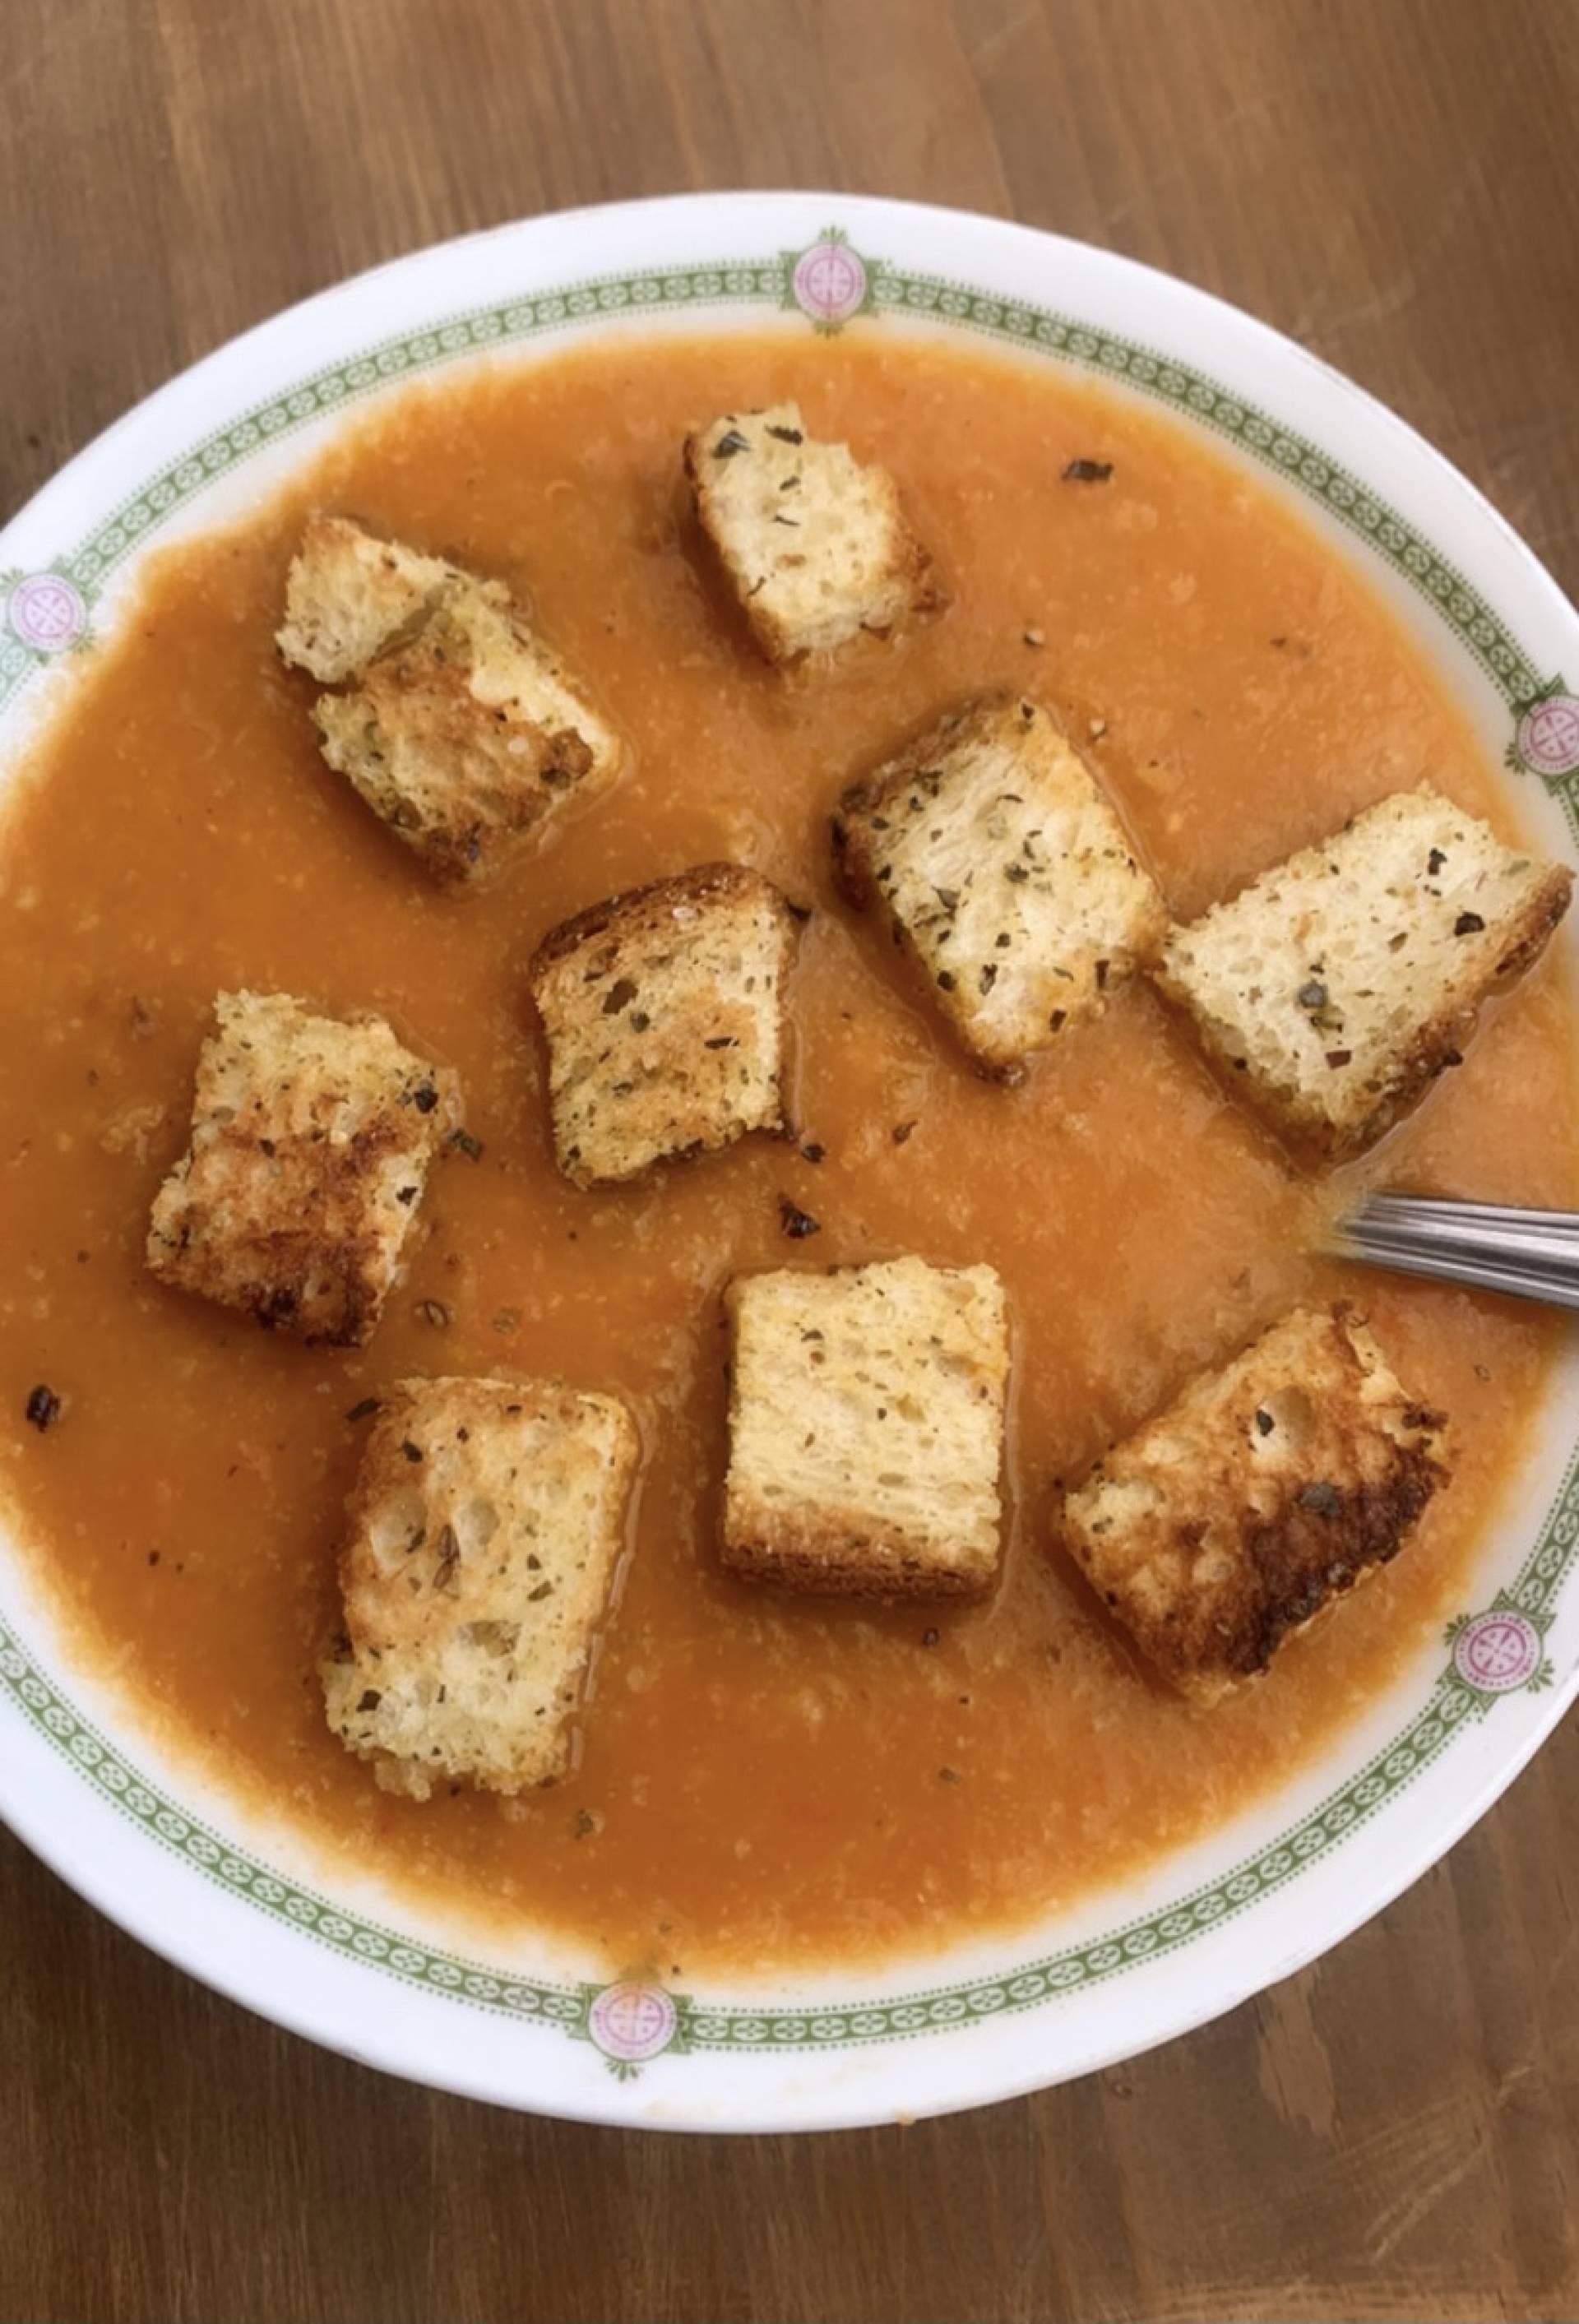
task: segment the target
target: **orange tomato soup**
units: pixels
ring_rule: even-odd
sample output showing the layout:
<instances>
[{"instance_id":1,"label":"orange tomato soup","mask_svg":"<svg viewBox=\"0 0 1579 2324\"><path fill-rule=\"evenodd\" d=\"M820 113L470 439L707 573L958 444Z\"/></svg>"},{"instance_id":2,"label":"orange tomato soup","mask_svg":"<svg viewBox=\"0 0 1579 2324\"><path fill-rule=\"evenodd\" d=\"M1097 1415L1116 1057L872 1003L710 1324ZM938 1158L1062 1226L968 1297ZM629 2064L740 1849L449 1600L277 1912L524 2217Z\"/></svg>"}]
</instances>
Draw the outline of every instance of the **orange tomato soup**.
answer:
<instances>
[{"instance_id":1,"label":"orange tomato soup","mask_svg":"<svg viewBox=\"0 0 1579 2324\"><path fill-rule=\"evenodd\" d=\"M309 475L237 530L164 553L117 638L85 665L6 809L0 855L0 1167L8 1264L0 1285L0 1477L21 1536L86 1638L150 1719L249 1799L446 1912L573 1932L617 1968L753 1970L928 1948L1042 1914L1201 1833L1297 1767L1463 1605L1557 1341L1537 1311L1324 1265L1306 1255L1315 1223L1344 1192L1299 1175L1140 982L1004 1091L974 1076L882 936L835 893L827 816L842 786L961 694L1000 681L1041 693L1089 746L1175 912L1190 915L1387 791L1426 777L1504 827L1509 816L1472 732L1390 614L1289 507L1177 423L1053 371L858 331L833 345L777 336L642 339L420 390L344 433ZM463 1790L420 1805L386 1794L327 1730L313 1665L334 1610L339 1515L359 1449L349 1407L405 1372L544 1373L631 1399L647 1447L630 1558L597 1654L572 1776L512 1806ZM1342 1291L1367 1306L1408 1387L1453 1416L1457 1473L1399 1562L1283 1652L1270 1678L1203 1712L1154 1685L1048 1539L1055 1485L1297 1298ZM1015 1328L1004 1579L990 1604L891 1611L770 1595L723 1578L714 1554L725 1438L720 1288L736 1269L853 1262L906 1252L1002 1271ZM557 821L537 855L478 898L442 895L318 755L306 682L274 654L284 571L303 512L318 504L510 580L624 733L628 768L612 792ZM379 1010L418 1052L457 1067L483 1156L436 1172L410 1270L367 1350L312 1351L153 1282L141 1262L151 1197L185 1142L195 1057L218 988L285 989L329 1011ZM823 1160L760 1138L613 1193L577 1193L553 1168L524 964L546 929L614 890L719 856L753 862L814 908L793 990L795 1119ZM698 545L679 475L682 435L723 409L794 396L811 426L893 469L953 600L940 619L786 675L757 661ZM1556 1204L1574 1199L1574 1010L1551 962L1492 1011L1469 1056L1364 1169L1398 1184ZM64 1399L47 1434L23 1420L38 1382ZM815 1241L784 1240L781 1196L821 1222ZM1071 458L1113 463L1107 484L1062 482Z\"/></svg>"}]
</instances>

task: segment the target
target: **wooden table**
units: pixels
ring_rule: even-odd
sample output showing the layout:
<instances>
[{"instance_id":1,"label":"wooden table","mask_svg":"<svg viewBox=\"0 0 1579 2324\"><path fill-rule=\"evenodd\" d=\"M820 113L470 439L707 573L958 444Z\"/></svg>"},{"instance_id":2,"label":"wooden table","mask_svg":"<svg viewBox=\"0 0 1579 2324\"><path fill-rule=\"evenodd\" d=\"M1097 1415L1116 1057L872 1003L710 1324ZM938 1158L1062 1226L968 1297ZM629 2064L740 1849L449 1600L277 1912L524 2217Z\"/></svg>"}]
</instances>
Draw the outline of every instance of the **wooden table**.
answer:
<instances>
[{"instance_id":1,"label":"wooden table","mask_svg":"<svg viewBox=\"0 0 1579 2324\"><path fill-rule=\"evenodd\" d=\"M0 503L8 511L121 409L226 337L338 276L436 237L563 205L688 188L803 184L910 195L1010 215L1138 255L1238 300L1376 390L1482 484L1572 590L1579 586L1579 8L1565 0L8 0L0 59ZM202 1991L119 1935L8 1840L0 1840L0 2315L75 2319L1573 2317L1579 2301L1579 1732L1573 1721L1452 1858L1327 1960L1205 2031L1099 2079L953 2121L835 2137L706 2142L569 2128L426 2094L320 2053Z\"/></svg>"}]
</instances>

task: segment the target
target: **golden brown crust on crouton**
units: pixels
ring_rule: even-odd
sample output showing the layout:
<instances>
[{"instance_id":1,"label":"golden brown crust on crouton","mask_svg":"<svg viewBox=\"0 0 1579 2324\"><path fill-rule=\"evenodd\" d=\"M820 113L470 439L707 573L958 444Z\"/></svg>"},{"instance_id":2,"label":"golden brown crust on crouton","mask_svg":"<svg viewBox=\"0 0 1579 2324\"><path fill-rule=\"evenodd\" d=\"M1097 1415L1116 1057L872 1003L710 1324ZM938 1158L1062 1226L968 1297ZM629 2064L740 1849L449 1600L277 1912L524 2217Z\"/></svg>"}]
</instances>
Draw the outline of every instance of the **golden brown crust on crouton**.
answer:
<instances>
[{"instance_id":1,"label":"golden brown crust on crouton","mask_svg":"<svg viewBox=\"0 0 1579 2324\"><path fill-rule=\"evenodd\" d=\"M725 1300L733 1333L729 1460L722 1544L725 1568L741 1576L800 1591L873 1600L979 1596L993 1584L1001 1552L999 1481L1008 1362L1007 1323L1002 1285L992 1268L939 1269L913 1259L820 1274L789 1269L734 1279Z\"/></svg>"},{"instance_id":2,"label":"golden brown crust on crouton","mask_svg":"<svg viewBox=\"0 0 1579 2324\"><path fill-rule=\"evenodd\" d=\"M997 1568L965 1569L935 1563L893 1530L874 1524L857 1504L830 1505L819 1511L815 1532L793 1517L759 1509L754 1515L742 1503L739 1537L725 1536L720 1554L724 1568L740 1578L799 1594L840 1598L879 1605L926 1600L976 1601L990 1591Z\"/></svg>"},{"instance_id":3,"label":"golden brown crust on crouton","mask_svg":"<svg viewBox=\"0 0 1579 2324\"><path fill-rule=\"evenodd\" d=\"M371 1016L350 1022L314 1016L289 995L220 994L216 1005L217 1028L199 1054L189 1149L164 1181L153 1206L145 1257L160 1279L249 1313L311 1342L359 1345L372 1335L415 1222L430 1163L459 1119L456 1077L407 1052L383 1021Z\"/></svg>"},{"instance_id":4,"label":"golden brown crust on crouton","mask_svg":"<svg viewBox=\"0 0 1579 2324\"><path fill-rule=\"evenodd\" d=\"M686 439L683 460L699 521L733 586L754 640L768 660L782 663L811 651L832 651L863 630L883 635L907 616L936 611L946 602L928 552L905 519L897 486L884 469L856 462L844 444L820 442L808 435L797 405L785 404L757 411L725 415Z\"/></svg>"},{"instance_id":5,"label":"golden brown crust on crouton","mask_svg":"<svg viewBox=\"0 0 1579 2324\"><path fill-rule=\"evenodd\" d=\"M965 702L842 797L832 826L842 887L860 908L880 901L905 951L980 1071L1007 1083L1020 1078L1029 1057L1070 1026L1102 1013L1111 994L1155 954L1168 926L1165 908L1130 838L1085 759L1043 705L999 689Z\"/></svg>"},{"instance_id":6,"label":"golden brown crust on crouton","mask_svg":"<svg viewBox=\"0 0 1579 2324\"><path fill-rule=\"evenodd\" d=\"M321 1669L328 1722L348 1748L372 1763L383 1787L426 1799L435 1782L465 1781L507 1794L557 1779L568 1768L585 1673L624 1537L624 1510L640 1449L634 1423L618 1399L577 1393L555 1383L473 1379L403 1379L383 1390L350 1499L340 1566L344 1628Z\"/></svg>"},{"instance_id":7,"label":"golden brown crust on crouton","mask_svg":"<svg viewBox=\"0 0 1579 2324\"><path fill-rule=\"evenodd\" d=\"M1168 1407L1111 1451L1063 1505L1058 1536L1150 1662L1165 1678L1197 1700L1209 1702L1267 1667L1283 1639L1399 1551L1427 1502L1451 1474L1440 1440L1445 1417L1413 1400L1394 1377L1371 1335L1343 1302L1325 1311L1296 1310L1228 1365L1196 1377Z\"/></svg>"},{"instance_id":8,"label":"golden brown crust on crouton","mask_svg":"<svg viewBox=\"0 0 1579 2324\"><path fill-rule=\"evenodd\" d=\"M1192 924L1171 931L1154 974L1165 995L1191 1016L1203 1047L1233 1088L1251 1100L1287 1139L1334 1162L1356 1156L1380 1137L1466 1049L1485 998L1530 968L1569 906L1574 876L1565 866L1542 865L1503 846L1483 823L1425 786L1386 798L1316 846L1301 851Z\"/></svg>"},{"instance_id":9,"label":"golden brown crust on crouton","mask_svg":"<svg viewBox=\"0 0 1579 2324\"><path fill-rule=\"evenodd\" d=\"M779 890L761 873L734 863L714 863L615 896L563 923L541 942L529 969L531 992L548 1041L553 1136L559 1167L579 1185L616 1183L640 1175L660 1160L726 1147L750 1130L782 1131L787 982L799 936L797 914Z\"/></svg>"}]
</instances>

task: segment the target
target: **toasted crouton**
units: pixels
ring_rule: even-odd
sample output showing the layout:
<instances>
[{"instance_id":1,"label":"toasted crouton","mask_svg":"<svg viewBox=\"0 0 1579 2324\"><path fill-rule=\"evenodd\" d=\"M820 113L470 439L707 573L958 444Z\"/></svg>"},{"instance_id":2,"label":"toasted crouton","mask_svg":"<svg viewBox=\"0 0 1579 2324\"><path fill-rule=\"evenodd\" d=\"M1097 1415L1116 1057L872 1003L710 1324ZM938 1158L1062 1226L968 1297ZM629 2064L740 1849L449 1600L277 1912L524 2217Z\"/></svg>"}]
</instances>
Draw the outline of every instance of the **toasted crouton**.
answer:
<instances>
[{"instance_id":1,"label":"toasted crouton","mask_svg":"<svg viewBox=\"0 0 1579 2324\"><path fill-rule=\"evenodd\" d=\"M983 1071L1007 1081L1020 1077L1028 1057L1071 1025L1101 1012L1111 994L1161 942L1168 920L1159 892L1090 770L1045 708L1011 693L992 693L965 705L843 797L833 824L844 885L858 904L880 899L965 1047Z\"/></svg>"},{"instance_id":2,"label":"toasted crouton","mask_svg":"<svg viewBox=\"0 0 1579 2324\"><path fill-rule=\"evenodd\" d=\"M558 1166L583 1187L633 1178L663 1157L725 1148L748 1131L784 1130L785 988L799 935L796 913L763 875L740 865L716 862L615 897L555 928L539 947L531 966L531 989L548 1041L552 1129Z\"/></svg>"},{"instance_id":3,"label":"toasted crouton","mask_svg":"<svg viewBox=\"0 0 1579 2324\"><path fill-rule=\"evenodd\" d=\"M507 1795L555 1780L570 1766L573 1726L596 1630L604 1614L624 1536L624 1509L640 1448L635 1425L622 1402L549 1384L473 1379L403 1379L383 1392L355 1484L340 1568L345 1633L321 1671L329 1725L354 1753L371 1761L383 1787L425 1800L435 1783L463 1781Z\"/></svg>"},{"instance_id":4,"label":"toasted crouton","mask_svg":"<svg viewBox=\"0 0 1579 2324\"><path fill-rule=\"evenodd\" d=\"M1209 1056L1283 1133L1334 1160L1355 1155L1379 1138L1445 1067L1459 1063L1482 1003L1495 985L1515 979L1536 961L1570 902L1572 872L1506 849L1484 823L1425 786L1384 798L1324 843L1297 853L1167 939L1157 977L1164 991L1190 1014Z\"/></svg>"},{"instance_id":5,"label":"toasted crouton","mask_svg":"<svg viewBox=\"0 0 1579 2324\"><path fill-rule=\"evenodd\" d=\"M408 1052L381 1019L343 1021L312 1015L294 998L243 991L217 996L217 1029L199 1053L189 1149L167 1177L153 1204L146 1256L153 1274L314 1342L356 1345L371 1337L415 1222L429 1165L459 1119L456 1078Z\"/></svg>"},{"instance_id":6,"label":"toasted crouton","mask_svg":"<svg viewBox=\"0 0 1579 2324\"><path fill-rule=\"evenodd\" d=\"M880 1600L978 1595L993 1583L1000 1557L1000 1479L1009 1351L1003 1287L992 1268L937 1268L911 1257L824 1274L783 1270L735 1279L725 1296L734 1335L723 1559L734 1573L801 1591Z\"/></svg>"},{"instance_id":7,"label":"toasted crouton","mask_svg":"<svg viewBox=\"0 0 1579 2324\"><path fill-rule=\"evenodd\" d=\"M1226 1367L1197 1376L1166 1410L1109 1452L1063 1505L1060 1536L1120 1622L1159 1673L1192 1698L1209 1702L1266 1668L1283 1639L1399 1550L1432 1495L1451 1473L1439 1443L1444 1416L1415 1402L1394 1377L1371 1333L1341 1305L1291 1313Z\"/></svg>"},{"instance_id":8,"label":"toasted crouton","mask_svg":"<svg viewBox=\"0 0 1579 2324\"><path fill-rule=\"evenodd\" d=\"M619 767L620 742L500 584L369 535L346 520L319 517L310 521L290 576L286 624L278 634L282 652L326 679L357 681L345 691L321 695L312 708L325 757L401 839L446 882L475 882L492 875L563 800L603 786Z\"/></svg>"},{"instance_id":9,"label":"toasted crouton","mask_svg":"<svg viewBox=\"0 0 1579 2324\"><path fill-rule=\"evenodd\" d=\"M759 411L725 415L688 438L683 456L700 524L716 549L760 650L773 663L834 650L863 631L887 633L906 615L931 611L942 603L928 552L906 523L894 480L884 470L857 462L845 446L808 437L797 405L787 403Z\"/></svg>"},{"instance_id":10,"label":"toasted crouton","mask_svg":"<svg viewBox=\"0 0 1579 2324\"><path fill-rule=\"evenodd\" d=\"M286 619L275 640L284 660L303 668L321 682L333 686L356 675L402 631L414 624L446 587L463 582L466 576L448 562L376 538L354 521L319 512L309 517L287 577Z\"/></svg>"},{"instance_id":11,"label":"toasted crouton","mask_svg":"<svg viewBox=\"0 0 1579 2324\"><path fill-rule=\"evenodd\" d=\"M373 810L446 882L476 881L494 872L562 800L606 783L620 762L617 738L573 687L562 666L496 588L461 583L441 595L413 636L372 661L352 691L321 696L313 709L327 762L348 778Z\"/></svg>"}]
</instances>

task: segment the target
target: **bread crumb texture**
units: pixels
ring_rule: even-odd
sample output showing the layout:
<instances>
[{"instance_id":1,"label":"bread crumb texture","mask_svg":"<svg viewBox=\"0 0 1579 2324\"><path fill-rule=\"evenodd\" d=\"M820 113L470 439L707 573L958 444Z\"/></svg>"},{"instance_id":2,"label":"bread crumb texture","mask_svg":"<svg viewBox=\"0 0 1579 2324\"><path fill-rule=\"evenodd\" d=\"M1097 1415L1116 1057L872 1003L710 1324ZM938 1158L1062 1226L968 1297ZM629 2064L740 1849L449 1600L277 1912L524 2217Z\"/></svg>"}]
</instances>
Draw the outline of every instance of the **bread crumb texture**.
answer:
<instances>
[{"instance_id":1,"label":"bread crumb texture","mask_svg":"<svg viewBox=\"0 0 1579 2324\"><path fill-rule=\"evenodd\" d=\"M371 1337L411 1234L431 1162L460 1119L456 1077L407 1051L383 1020L370 1016L349 1022L315 1015L291 996L243 991L217 996L217 1028L200 1051L189 1150L166 1178L153 1204L145 1257L154 1275L312 1342L357 1345Z\"/></svg>"},{"instance_id":2,"label":"bread crumb texture","mask_svg":"<svg viewBox=\"0 0 1579 2324\"><path fill-rule=\"evenodd\" d=\"M567 922L545 937L531 964L531 989L548 1043L552 1131L559 1167L583 1186L631 1179L663 1158L725 1148L750 1130L782 1131L787 985L799 936L799 920L787 899L765 876L740 865L716 862L615 897Z\"/></svg>"},{"instance_id":3,"label":"bread crumb texture","mask_svg":"<svg viewBox=\"0 0 1579 2324\"><path fill-rule=\"evenodd\" d=\"M1211 1702L1267 1668L1282 1640L1398 1552L1451 1469L1442 1443L1445 1417L1412 1399L1369 1331L1342 1302L1328 1310L1297 1309L1223 1368L1199 1375L1164 1412L1113 1449L1062 1505L1060 1539L1158 1673L1199 1702Z\"/></svg>"},{"instance_id":4,"label":"bread crumb texture","mask_svg":"<svg viewBox=\"0 0 1579 2324\"><path fill-rule=\"evenodd\" d=\"M1103 1012L1108 997L1158 950L1168 926L1164 903L1120 820L1083 758L1044 707L1021 695L994 692L965 704L842 798L833 825L845 887L857 903L882 902L931 993L974 1062L1002 1079L1018 1078L1028 1058L1069 1027Z\"/></svg>"},{"instance_id":5,"label":"bread crumb texture","mask_svg":"<svg viewBox=\"0 0 1579 2324\"><path fill-rule=\"evenodd\" d=\"M700 524L716 550L759 648L774 663L837 649L863 631L887 633L907 617L937 609L944 601L928 553L906 521L896 484L885 469L856 461L845 444L817 441L808 433L798 405L786 403L758 411L725 414L688 438L683 459Z\"/></svg>"},{"instance_id":6,"label":"bread crumb texture","mask_svg":"<svg viewBox=\"0 0 1579 2324\"><path fill-rule=\"evenodd\" d=\"M1163 991L1191 1017L1215 1065L1287 1135L1335 1161L1355 1155L1378 1139L1445 1068L1460 1062L1486 996L1533 965L1570 903L1572 872L1504 846L1484 822L1424 786L1384 798L1321 844L1299 852L1167 939L1158 976Z\"/></svg>"},{"instance_id":7,"label":"bread crumb texture","mask_svg":"<svg viewBox=\"0 0 1579 2324\"><path fill-rule=\"evenodd\" d=\"M277 635L282 655L345 690L322 694L312 707L326 760L442 882L476 882L497 872L563 801L601 789L616 773L622 755L618 738L498 580L481 580L446 562L374 538L347 519L319 515L309 521L288 577L286 622Z\"/></svg>"},{"instance_id":8,"label":"bread crumb texture","mask_svg":"<svg viewBox=\"0 0 1579 2324\"><path fill-rule=\"evenodd\" d=\"M991 1268L942 1268L911 1258L826 1273L783 1270L736 1278L725 1295L733 1337L730 1448L724 1525L724 1563L735 1573L799 1591L875 1599L975 1595L989 1588L998 1570L1001 1539L1000 1478L1009 1353L1004 1290Z\"/></svg>"},{"instance_id":9,"label":"bread crumb texture","mask_svg":"<svg viewBox=\"0 0 1579 2324\"><path fill-rule=\"evenodd\" d=\"M588 1664L624 1539L625 1508L639 1455L638 1430L622 1402L548 1383L471 1378L400 1380L383 1392L351 1497L340 1571L344 1627L321 1670L328 1723L351 1751L372 1762L383 1787L424 1800L438 1783L464 1783L510 1795L555 1780L568 1771Z\"/></svg>"},{"instance_id":10,"label":"bread crumb texture","mask_svg":"<svg viewBox=\"0 0 1579 2324\"><path fill-rule=\"evenodd\" d=\"M285 620L275 639L282 658L330 686L355 677L400 633L416 626L445 589L464 585L467 577L450 563L375 537L350 519L318 512L309 517L287 576Z\"/></svg>"}]
</instances>

